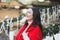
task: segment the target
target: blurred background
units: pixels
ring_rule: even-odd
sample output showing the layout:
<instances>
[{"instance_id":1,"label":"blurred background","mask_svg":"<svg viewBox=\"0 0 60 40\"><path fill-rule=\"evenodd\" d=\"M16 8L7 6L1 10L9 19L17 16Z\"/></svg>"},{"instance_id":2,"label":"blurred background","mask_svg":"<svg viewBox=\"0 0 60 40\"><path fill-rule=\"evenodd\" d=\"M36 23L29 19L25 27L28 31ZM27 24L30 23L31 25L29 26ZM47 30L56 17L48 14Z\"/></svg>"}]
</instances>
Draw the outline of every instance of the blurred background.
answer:
<instances>
[{"instance_id":1,"label":"blurred background","mask_svg":"<svg viewBox=\"0 0 60 40\"><path fill-rule=\"evenodd\" d=\"M60 0L0 0L0 40L14 40L15 38L15 36L20 28L21 28L25 21L26 20L25 15L25 14L27 10L27 8L38 7L39 7L39 9L41 17L41 22L43 26L43 40L60 40Z\"/></svg>"}]
</instances>

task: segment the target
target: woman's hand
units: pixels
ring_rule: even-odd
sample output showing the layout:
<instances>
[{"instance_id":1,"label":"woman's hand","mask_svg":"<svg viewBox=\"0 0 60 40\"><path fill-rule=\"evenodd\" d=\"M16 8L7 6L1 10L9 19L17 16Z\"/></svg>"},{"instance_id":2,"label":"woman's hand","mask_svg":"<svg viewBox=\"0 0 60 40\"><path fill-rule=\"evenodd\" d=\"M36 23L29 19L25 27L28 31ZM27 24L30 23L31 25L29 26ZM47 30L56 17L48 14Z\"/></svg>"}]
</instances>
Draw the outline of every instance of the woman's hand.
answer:
<instances>
[{"instance_id":1,"label":"woman's hand","mask_svg":"<svg viewBox=\"0 0 60 40\"><path fill-rule=\"evenodd\" d=\"M27 32L23 32L22 35L24 40L30 40L28 36L28 32L26 33Z\"/></svg>"}]
</instances>

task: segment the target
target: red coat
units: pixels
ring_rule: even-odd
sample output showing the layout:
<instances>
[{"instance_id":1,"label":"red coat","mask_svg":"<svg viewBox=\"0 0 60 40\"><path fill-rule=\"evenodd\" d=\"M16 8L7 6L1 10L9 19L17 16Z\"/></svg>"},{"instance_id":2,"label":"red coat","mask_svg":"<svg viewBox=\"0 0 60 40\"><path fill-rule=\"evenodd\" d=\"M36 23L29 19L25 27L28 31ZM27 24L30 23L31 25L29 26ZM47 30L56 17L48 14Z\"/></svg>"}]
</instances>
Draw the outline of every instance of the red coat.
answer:
<instances>
[{"instance_id":1,"label":"red coat","mask_svg":"<svg viewBox=\"0 0 60 40\"><path fill-rule=\"evenodd\" d=\"M31 24L27 31L28 33L29 31L28 36L30 39L31 40L42 40L42 32L39 26L37 24L36 27L33 27L32 24ZM17 40L24 40L22 36L22 33L25 29L26 25L23 25L21 29L19 31L15 38Z\"/></svg>"}]
</instances>

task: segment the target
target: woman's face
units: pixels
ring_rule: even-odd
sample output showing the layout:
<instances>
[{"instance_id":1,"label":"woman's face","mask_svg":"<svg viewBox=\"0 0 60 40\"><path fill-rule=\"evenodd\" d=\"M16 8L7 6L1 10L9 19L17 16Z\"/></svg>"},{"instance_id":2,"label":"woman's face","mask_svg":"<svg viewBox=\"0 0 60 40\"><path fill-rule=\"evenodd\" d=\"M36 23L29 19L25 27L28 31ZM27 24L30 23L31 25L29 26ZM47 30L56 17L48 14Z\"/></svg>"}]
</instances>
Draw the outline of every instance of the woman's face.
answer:
<instances>
[{"instance_id":1,"label":"woman's face","mask_svg":"<svg viewBox=\"0 0 60 40\"><path fill-rule=\"evenodd\" d=\"M32 9L27 9L26 16L26 18L29 22L29 20L33 20L33 13Z\"/></svg>"}]
</instances>

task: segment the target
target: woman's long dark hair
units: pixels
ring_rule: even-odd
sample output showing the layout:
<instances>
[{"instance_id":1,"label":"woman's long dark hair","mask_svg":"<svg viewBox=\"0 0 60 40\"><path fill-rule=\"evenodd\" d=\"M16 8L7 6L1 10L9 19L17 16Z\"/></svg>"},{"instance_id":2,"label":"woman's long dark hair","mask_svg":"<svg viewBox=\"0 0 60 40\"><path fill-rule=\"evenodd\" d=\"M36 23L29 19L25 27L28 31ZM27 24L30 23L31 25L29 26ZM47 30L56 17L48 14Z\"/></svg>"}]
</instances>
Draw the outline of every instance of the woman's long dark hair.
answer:
<instances>
[{"instance_id":1,"label":"woman's long dark hair","mask_svg":"<svg viewBox=\"0 0 60 40\"><path fill-rule=\"evenodd\" d=\"M38 25L42 30L41 20L40 15L39 8L36 8L34 7L30 9L34 10L33 11L33 23L32 24L35 28L35 25ZM26 25L27 27L28 23L26 20Z\"/></svg>"}]
</instances>

